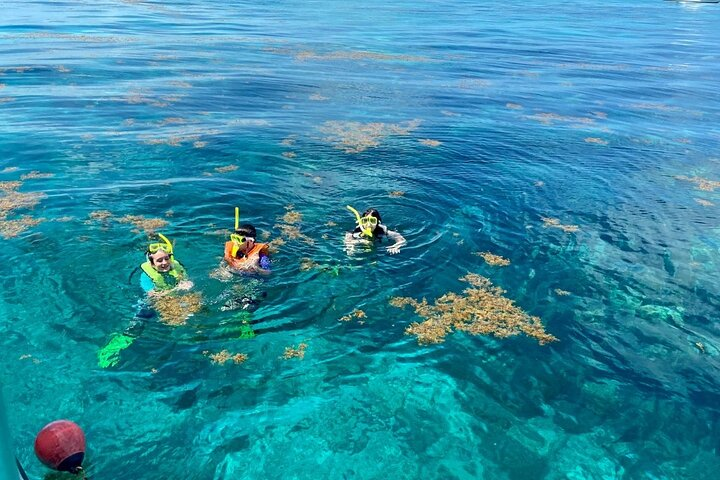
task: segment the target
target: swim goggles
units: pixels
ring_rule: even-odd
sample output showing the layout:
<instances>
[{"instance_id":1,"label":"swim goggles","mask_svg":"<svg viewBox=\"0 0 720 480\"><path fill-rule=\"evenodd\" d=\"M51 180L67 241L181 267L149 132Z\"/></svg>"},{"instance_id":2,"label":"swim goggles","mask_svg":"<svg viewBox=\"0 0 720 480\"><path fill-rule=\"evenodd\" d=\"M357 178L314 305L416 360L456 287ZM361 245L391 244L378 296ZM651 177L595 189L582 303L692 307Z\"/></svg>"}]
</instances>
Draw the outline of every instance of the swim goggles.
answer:
<instances>
[{"instance_id":1,"label":"swim goggles","mask_svg":"<svg viewBox=\"0 0 720 480\"><path fill-rule=\"evenodd\" d=\"M254 240L254 238L253 237L235 234L231 234L230 237L231 241L236 244L241 244L250 239Z\"/></svg>"},{"instance_id":2,"label":"swim goggles","mask_svg":"<svg viewBox=\"0 0 720 480\"><path fill-rule=\"evenodd\" d=\"M173 248L171 243L168 238L158 232L158 236L164 241L162 242L152 243L148 245L148 251L152 254L156 253L157 251L162 250L171 255L173 254Z\"/></svg>"},{"instance_id":3,"label":"swim goggles","mask_svg":"<svg viewBox=\"0 0 720 480\"><path fill-rule=\"evenodd\" d=\"M377 218L372 216L365 216L360 218L360 226L362 230L370 229L375 230L373 229L377 226L378 222Z\"/></svg>"},{"instance_id":4,"label":"swim goggles","mask_svg":"<svg viewBox=\"0 0 720 480\"><path fill-rule=\"evenodd\" d=\"M369 215L361 217L358 211L351 206L347 204L346 208L354 214L356 218L357 224L361 231L361 234L368 237L373 237L373 232L378 223L377 218Z\"/></svg>"}]
</instances>

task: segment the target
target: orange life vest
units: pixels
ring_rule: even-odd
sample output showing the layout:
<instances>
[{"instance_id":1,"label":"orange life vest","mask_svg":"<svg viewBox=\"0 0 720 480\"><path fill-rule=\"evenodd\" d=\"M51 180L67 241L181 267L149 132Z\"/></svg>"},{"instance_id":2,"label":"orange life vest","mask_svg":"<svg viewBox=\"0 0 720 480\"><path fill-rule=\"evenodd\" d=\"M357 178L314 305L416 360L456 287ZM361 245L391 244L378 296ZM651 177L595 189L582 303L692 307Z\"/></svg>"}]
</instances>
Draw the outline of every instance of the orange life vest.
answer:
<instances>
[{"instance_id":1,"label":"orange life vest","mask_svg":"<svg viewBox=\"0 0 720 480\"><path fill-rule=\"evenodd\" d=\"M257 264L259 264L259 259L260 255L268 255L268 245L264 243L255 243L251 249L251 250L244 254L238 251L239 257L231 255L232 253L234 242L230 241L225 242L224 259L231 268L242 269L255 265L248 264L256 254L258 259L253 261Z\"/></svg>"}]
</instances>

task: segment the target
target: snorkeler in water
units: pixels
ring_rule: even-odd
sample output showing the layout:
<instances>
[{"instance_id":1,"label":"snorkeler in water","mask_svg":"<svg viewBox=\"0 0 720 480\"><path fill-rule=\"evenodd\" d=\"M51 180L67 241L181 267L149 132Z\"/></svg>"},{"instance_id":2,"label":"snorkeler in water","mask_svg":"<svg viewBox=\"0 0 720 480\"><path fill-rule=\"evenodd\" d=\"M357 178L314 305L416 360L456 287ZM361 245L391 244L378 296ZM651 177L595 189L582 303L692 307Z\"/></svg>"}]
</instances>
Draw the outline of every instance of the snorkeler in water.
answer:
<instances>
[{"instance_id":1,"label":"snorkeler in water","mask_svg":"<svg viewBox=\"0 0 720 480\"><path fill-rule=\"evenodd\" d=\"M187 279L187 274L182 264L174 258L173 251L173 247L169 240L163 234L158 235L164 242L153 243L149 245L146 254L146 261L139 266L143 273L140 278L140 284L144 291L149 292L155 291L156 292L172 290L188 290L193 287L193 283Z\"/></svg>"},{"instance_id":2,"label":"snorkeler in water","mask_svg":"<svg viewBox=\"0 0 720 480\"><path fill-rule=\"evenodd\" d=\"M146 261L138 267L142 272L140 279L140 287L150 296L163 295L170 292L188 290L193 287L193 283L188 279L185 269L180 262L175 259L172 244L164 235L158 234L162 242L150 243L145 253ZM141 300L138 311L128 327L123 333L115 333L104 347L98 351L98 364L101 368L105 368L116 365L119 361L121 351L129 347L142 332L146 320L155 316L155 312L145 302Z\"/></svg>"},{"instance_id":3,"label":"snorkeler in water","mask_svg":"<svg viewBox=\"0 0 720 480\"><path fill-rule=\"evenodd\" d=\"M263 275L270 274L270 264L269 249L267 244L256 242L257 234L255 227L250 224L239 225L239 208L235 207L235 228L229 239L225 244L224 253L224 260L234 273L241 273L250 274L257 273Z\"/></svg>"},{"instance_id":4,"label":"snorkeler in water","mask_svg":"<svg viewBox=\"0 0 720 480\"><path fill-rule=\"evenodd\" d=\"M406 239L398 232L391 230L383 224L380 214L377 209L371 208L367 209L361 216L357 210L348 205L346 208L352 212L356 218L356 226L353 230L346 233L344 239L345 249L348 254L353 254L356 245L363 244L373 244L376 242L382 242L385 237L395 243L386 247L387 252L391 254L396 254L400 252L400 248L407 244Z\"/></svg>"},{"instance_id":5,"label":"snorkeler in water","mask_svg":"<svg viewBox=\"0 0 720 480\"><path fill-rule=\"evenodd\" d=\"M262 288L263 282L262 277L271 274L271 263L268 244L256 242L257 232L255 227L248 223L240 225L239 220L239 208L235 207L235 226L234 231L224 246L223 264L219 270L230 273L219 275L226 280L230 280L234 274L245 277L221 294L220 299L223 303L220 311L239 311L234 317L234 321L241 320L241 326L240 338L251 338L255 335L250 325L250 313L257 309L261 301L268 295Z\"/></svg>"}]
</instances>

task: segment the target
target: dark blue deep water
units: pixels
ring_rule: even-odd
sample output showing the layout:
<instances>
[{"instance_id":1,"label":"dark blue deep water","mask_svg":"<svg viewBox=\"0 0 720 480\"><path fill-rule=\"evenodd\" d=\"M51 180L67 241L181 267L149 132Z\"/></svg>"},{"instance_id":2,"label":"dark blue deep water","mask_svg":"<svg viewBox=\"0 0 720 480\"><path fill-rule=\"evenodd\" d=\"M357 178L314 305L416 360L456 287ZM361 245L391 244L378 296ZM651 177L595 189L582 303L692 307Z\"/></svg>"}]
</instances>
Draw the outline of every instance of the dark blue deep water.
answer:
<instances>
[{"instance_id":1,"label":"dark blue deep water","mask_svg":"<svg viewBox=\"0 0 720 480\"><path fill-rule=\"evenodd\" d=\"M720 287L717 282L720 263L720 6L650 0L482 2L336 1L13 1L3 3L0 36L0 375L16 452L33 479L46 475L32 448L35 435L48 421L67 417L84 427L88 443L87 468L93 478L202 479L645 479L712 478L720 469ZM460 278L469 272L486 276L524 311L537 316L559 341L545 346L524 335L502 338L453 333L440 344L421 345L404 329L421 317L390 305L392 296L434 299L467 288ZM170 237L203 299L203 308L178 327L151 318L115 367L99 368L96 351L130 324L142 296L134 269L142 260L153 227ZM220 282L215 274L235 208L269 240L280 239L271 274L262 284L242 277ZM409 245L392 257L381 248L345 255L342 234L354 225L346 206L379 208L387 225L405 235ZM268 293L252 316L258 336L240 340L236 317L220 308L232 289L262 290ZM214 364L208 355L225 350L249 356L243 364ZM491 252L512 262L504 267L487 265L478 252ZM306 344L304 358L283 359L285 348Z\"/></svg>"}]
</instances>

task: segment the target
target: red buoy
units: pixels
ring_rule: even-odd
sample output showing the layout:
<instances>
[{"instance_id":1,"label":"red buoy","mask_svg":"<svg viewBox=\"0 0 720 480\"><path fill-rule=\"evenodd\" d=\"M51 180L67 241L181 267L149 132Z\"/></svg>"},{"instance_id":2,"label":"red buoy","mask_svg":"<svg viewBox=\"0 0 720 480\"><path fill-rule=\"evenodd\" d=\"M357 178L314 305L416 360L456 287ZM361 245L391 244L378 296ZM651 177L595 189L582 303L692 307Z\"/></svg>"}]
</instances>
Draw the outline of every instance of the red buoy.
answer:
<instances>
[{"instance_id":1,"label":"red buoy","mask_svg":"<svg viewBox=\"0 0 720 480\"><path fill-rule=\"evenodd\" d=\"M81 467L86 447L84 434L81 428L73 422L68 420L57 420L46 425L36 436L34 448L37 457L45 465L55 470L77 473Z\"/></svg>"}]
</instances>

